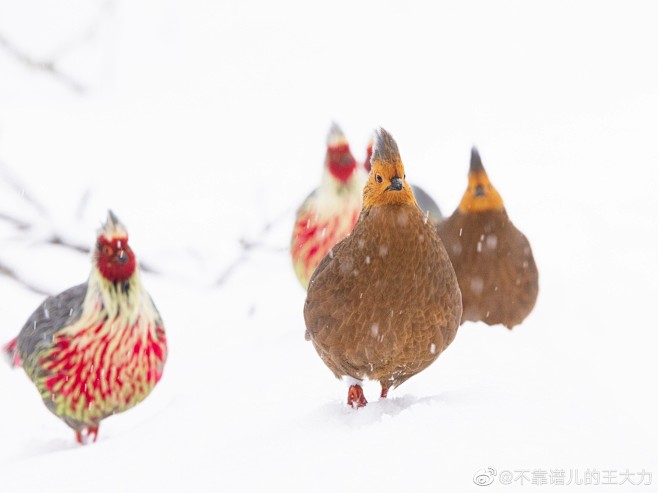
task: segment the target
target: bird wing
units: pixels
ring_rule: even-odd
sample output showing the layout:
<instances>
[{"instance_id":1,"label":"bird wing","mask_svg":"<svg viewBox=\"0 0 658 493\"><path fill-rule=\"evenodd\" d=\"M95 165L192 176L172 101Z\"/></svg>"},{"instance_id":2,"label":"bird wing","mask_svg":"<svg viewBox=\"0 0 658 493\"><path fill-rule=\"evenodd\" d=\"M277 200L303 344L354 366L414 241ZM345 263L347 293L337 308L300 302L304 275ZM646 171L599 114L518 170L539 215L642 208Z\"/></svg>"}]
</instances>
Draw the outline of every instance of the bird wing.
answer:
<instances>
[{"instance_id":1,"label":"bird wing","mask_svg":"<svg viewBox=\"0 0 658 493\"><path fill-rule=\"evenodd\" d=\"M430 219L437 225L443 218L443 215L437 203L433 200L431 196L420 187L415 185L411 185L413 190L414 195L418 205L424 214L428 214Z\"/></svg>"},{"instance_id":2,"label":"bird wing","mask_svg":"<svg viewBox=\"0 0 658 493\"><path fill-rule=\"evenodd\" d=\"M317 188L310 192L299 207L296 212L297 217L308 209L309 205L313 201L317 194Z\"/></svg>"},{"instance_id":3,"label":"bird wing","mask_svg":"<svg viewBox=\"0 0 658 493\"><path fill-rule=\"evenodd\" d=\"M305 340L311 340L311 333L308 328L309 327L310 313L307 313L307 308L312 299L309 298L318 299L326 299L327 294L325 289L321 289L322 293L317 293L317 289L312 292L310 288L313 284L314 280L320 276L327 269L331 270L330 265L336 265L333 261L336 255L339 255L349 237L347 237L337 243L321 261L313 273L309 281L309 288L305 305L305 316L307 328L305 335ZM317 331L317 326L315 324L311 324L314 328L313 332Z\"/></svg>"},{"instance_id":4,"label":"bird wing","mask_svg":"<svg viewBox=\"0 0 658 493\"><path fill-rule=\"evenodd\" d=\"M50 345L54 334L63 328L72 324L79 320L82 314L83 304L87 290L87 283L83 283L67 290L55 296L48 297L31 315L20 332L18 338L18 350L21 358L25 363L26 359L41 347Z\"/></svg>"}]
</instances>

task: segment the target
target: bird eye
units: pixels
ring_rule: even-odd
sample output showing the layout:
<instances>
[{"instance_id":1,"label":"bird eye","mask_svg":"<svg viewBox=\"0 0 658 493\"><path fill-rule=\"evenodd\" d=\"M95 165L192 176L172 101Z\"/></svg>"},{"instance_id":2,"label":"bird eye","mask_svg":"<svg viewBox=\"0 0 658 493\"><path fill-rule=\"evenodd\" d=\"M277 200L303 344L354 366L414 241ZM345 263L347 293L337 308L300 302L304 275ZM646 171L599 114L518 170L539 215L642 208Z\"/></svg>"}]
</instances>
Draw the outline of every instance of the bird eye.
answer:
<instances>
[{"instance_id":1,"label":"bird eye","mask_svg":"<svg viewBox=\"0 0 658 493\"><path fill-rule=\"evenodd\" d=\"M378 183L382 183L383 179L382 179L381 175L377 174L376 177L376 179Z\"/></svg>"},{"instance_id":2,"label":"bird eye","mask_svg":"<svg viewBox=\"0 0 658 493\"><path fill-rule=\"evenodd\" d=\"M109 246L106 245L102 247L102 251L103 255L107 256L111 256L113 252L112 248Z\"/></svg>"}]
</instances>

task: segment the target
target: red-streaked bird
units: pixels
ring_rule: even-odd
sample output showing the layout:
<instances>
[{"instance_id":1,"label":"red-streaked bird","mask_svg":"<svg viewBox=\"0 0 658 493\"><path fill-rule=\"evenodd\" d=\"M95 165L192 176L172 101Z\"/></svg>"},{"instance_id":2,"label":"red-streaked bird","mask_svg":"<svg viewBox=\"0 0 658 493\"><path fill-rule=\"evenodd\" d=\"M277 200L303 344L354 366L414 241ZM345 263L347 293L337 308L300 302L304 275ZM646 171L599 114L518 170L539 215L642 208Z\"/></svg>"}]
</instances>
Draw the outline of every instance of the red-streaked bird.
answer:
<instances>
[{"instance_id":1,"label":"red-streaked bird","mask_svg":"<svg viewBox=\"0 0 658 493\"><path fill-rule=\"evenodd\" d=\"M421 210L428 215L429 220L435 225L436 225L443 220L443 216L437 203L432 199L430 195L419 186L411 184L412 189L417 203ZM371 138L367 145L366 156L364 163L364 167L367 173L369 173L371 169L371 160L373 149L374 138Z\"/></svg>"},{"instance_id":2,"label":"red-streaked bird","mask_svg":"<svg viewBox=\"0 0 658 493\"><path fill-rule=\"evenodd\" d=\"M418 207L412 191L405 178L405 170L395 141L385 130L379 129L372 159L372 169L364 191L363 210L351 234L336 245L315 270L310 282L304 309L307 339L311 340L320 357L337 378L351 379L347 403L360 408L367 404L361 384L364 378L381 382L381 397L386 397L389 391L430 365L455 338L462 312L461 297L455 273L436 229Z\"/></svg>"},{"instance_id":3,"label":"red-streaked bird","mask_svg":"<svg viewBox=\"0 0 658 493\"><path fill-rule=\"evenodd\" d=\"M358 168L347 141L341 129L334 123L330 129L327 140L327 148L324 170L320 186L307 197L297 212L296 220L291 241L291 255L296 275L305 289L313 272L322 259L336 243L348 235L352 230L361 210L363 185L365 180L364 174Z\"/></svg>"},{"instance_id":4,"label":"red-streaked bird","mask_svg":"<svg viewBox=\"0 0 658 493\"><path fill-rule=\"evenodd\" d=\"M151 298L141 283L136 258L128 243L127 230L110 210L106 223L99 231L93 255L93 265L88 281L45 300L28 319L18 336L5 346L4 350L14 366L22 366L39 391L47 408L74 430L78 443L84 443L91 435L96 440L101 420L111 415L125 411L146 398L161 378L167 354L167 346L163 322Z\"/></svg>"},{"instance_id":5,"label":"red-streaked bird","mask_svg":"<svg viewBox=\"0 0 658 493\"><path fill-rule=\"evenodd\" d=\"M463 298L463 321L482 321L489 325L502 324L510 329L522 322L533 309L538 295L538 273L529 241L514 225L509 218L501 196L491 183L482 163L479 153L474 146L471 153L470 170L468 176L468 186L458 207L451 216L438 225L438 231L445 245L457 275Z\"/></svg>"}]
</instances>

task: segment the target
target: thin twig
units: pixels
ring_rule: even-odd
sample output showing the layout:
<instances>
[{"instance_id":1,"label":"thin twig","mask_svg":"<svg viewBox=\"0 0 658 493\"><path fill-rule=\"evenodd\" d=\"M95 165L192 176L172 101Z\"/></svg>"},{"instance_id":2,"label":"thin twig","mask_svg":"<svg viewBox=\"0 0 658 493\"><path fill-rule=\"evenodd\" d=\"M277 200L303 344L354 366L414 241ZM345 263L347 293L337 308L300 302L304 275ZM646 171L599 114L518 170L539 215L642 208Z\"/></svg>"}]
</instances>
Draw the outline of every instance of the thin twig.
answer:
<instances>
[{"instance_id":1,"label":"thin twig","mask_svg":"<svg viewBox=\"0 0 658 493\"><path fill-rule=\"evenodd\" d=\"M43 216L47 216L47 212L45 207L29 193L27 188L16 175L13 174L7 165L0 161L0 174L4 181L20 196L33 207ZM0 38L1 40L1 33Z\"/></svg>"},{"instance_id":2,"label":"thin twig","mask_svg":"<svg viewBox=\"0 0 658 493\"><path fill-rule=\"evenodd\" d=\"M8 277L19 283L21 285L31 291L38 294L48 296L52 294L47 291L34 285L18 276L15 272L4 265L0 263L0 274Z\"/></svg>"},{"instance_id":3,"label":"thin twig","mask_svg":"<svg viewBox=\"0 0 658 493\"><path fill-rule=\"evenodd\" d=\"M220 275L214 286L220 286L224 284L237 268L248 259L253 251L257 249L265 250L265 238L272 229L291 212L287 209L270 221L265 222L258 235L259 240L249 240L243 236L239 240L241 250L240 254L228 265ZM285 248L273 248L271 247L266 249L276 252L280 252L285 251Z\"/></svg>"},{"instance_id":4,"label":"thin twig","mask_svg":"<svg viewBox=\"0 0 658 493\"><path fill-rule=\"evenodd\" d=\"M87 90L83 85L72 77L59 70L53 61L47 60L38 60L25 53L14 44L4 35L0 32L0 48L4 49L12 56L28 68L42 72L52 77L69 88L71 90L79 94L82 94Z\"/></svg>"},{"instance_id":5,"label":"thin twig","mask_svg":"<svg viewBox=\"0 0 658 493\"><path fill-rule=\"evenodd\" d=\"M90 198L91 196L91 189L87 188L81 198L76 209L76 217L79 221L82 219Z\"/></svg>"},{"instance_id":6,"label":"thin twig","mask_svg":"<svg viewBox=\"0 0 658 493\"><path fill-rule=\"evenodd\" d=\"M216 286L220 286L224 284L230 277L240 264L244 263L249 257L249 253L244 252L234 260L223 272L219 277L215 284Z\"/></svg>"},{"instance_id":7,"label":"thin twig","mask_svg":"<svg viewBox=\"0 0 658 493\"><path fill-rule=\"evenodd\" d=\"M88 247L74 244L65 240L61 237L56 234L46 240L47 243L68 248L84 254L90 254L90 248Z\"/></svg>"},{"instance_id":8,"label":"thin twig","mask_svg":"<svg viewBox=\"0 0 658 493\"><path fill-rule=\"evenodd\" d=\"M73 250L80 253L87 255L91 255L91 250L89 247L75 244L64 239L60 236L55 234L46 240L46 243L57 246ZM153 268L149 263L145 263L140 260L139 263L140 269L144 272L152 274L159 275L160 273L157 269Z\"/></svg>"},{"instance_id":9,"label":"thin twig","mask_svg":"<svg viewBox=\"0 0 658 493\"><path fill-rule=\"evenodd\" d=\"M96 37L107 17L114 7L114 0L106 0L101 2L97 12L86 27L80 32L72 36L66 41L62 43L52 51L48 59L56 61L62 58L79 46L90 42Z\"/></svg>"},{"instance_id":10,"label":"thin twig","mask_svg":"<svg viewBox=\"0 0 658 493\"><path fill-rule=\"evenodd\" d=\"M17 218L10 216L7 214L0 212L0 220L8 222L14 226L19 230L24 231L30 229L31 225Z\"/></svg>"}]
</instances>

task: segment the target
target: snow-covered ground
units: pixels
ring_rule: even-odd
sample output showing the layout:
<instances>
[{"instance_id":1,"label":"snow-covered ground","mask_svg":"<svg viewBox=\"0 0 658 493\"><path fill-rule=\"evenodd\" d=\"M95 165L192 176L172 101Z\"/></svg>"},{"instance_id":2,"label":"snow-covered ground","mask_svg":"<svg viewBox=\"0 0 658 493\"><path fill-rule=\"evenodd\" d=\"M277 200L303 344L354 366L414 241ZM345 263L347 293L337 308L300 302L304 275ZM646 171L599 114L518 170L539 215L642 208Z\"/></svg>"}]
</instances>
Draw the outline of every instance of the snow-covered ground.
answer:
<instances>
[{"instance_id":1,"label":"snow-covered ground","mask_svg":"<svg viewBox=\"0 0 658 493\"><path fill-rule=\"evenodd\" d=\"M395 2L257 2L85 0L0 0L0 34L36 60L56 60L56 69L85 89L80 95L65 81L28 67L0 45L0 212L36 226L22 232L0 217L0 265L10 266L27 283L53 293L85 280L90 266L87 255L42 241L56 234L72 243L89 246L109 206L128 225L135 253L156 273L143 277L165 320L171 352L162 382L142 405L102 422L98 443L83 448L75 444L72 432L46 410L24 373L0 366L0 492L275 491L477 491L473 476L482 468L495 468L493 491L579 491L574 474L621 484L589 487L609 491L652 491L658 483L657 323L653 314L658 297L658 149L658 77L655 8L650 2L466 2L433 6ZM410 181L421 185L451 214L465 188L470 146L476 144L514 222L530 239L540 273L540 295L533 314L514 331L467 322L439 361L379 402L377 386L365 386L370 405L356 412L345 405L346 387L336 381L304 338L303 293L294 275L287 252L295 208L320 179L326 133L333 119L342 126L359 161L372 129L381 124L397 139ZM43 297L0 275L0 343L13 337ZM571 485L531 485L532 479L557 480L562 469ZM511 485L500 483L512 471Z\"/></svg>"}]
</instances>

